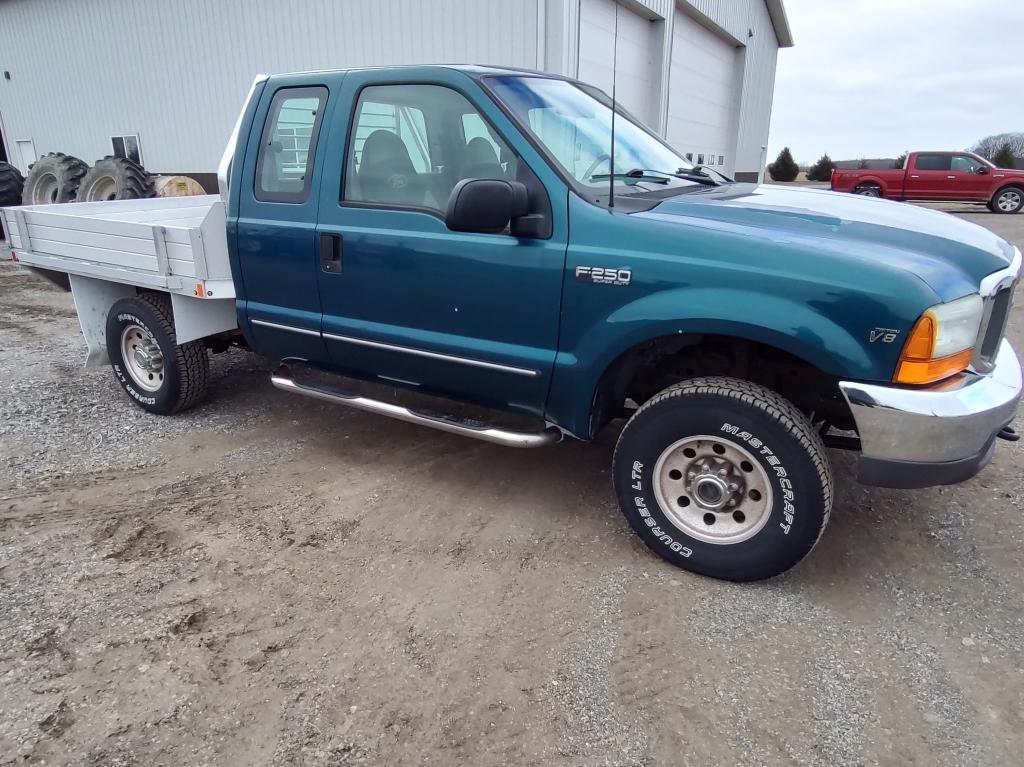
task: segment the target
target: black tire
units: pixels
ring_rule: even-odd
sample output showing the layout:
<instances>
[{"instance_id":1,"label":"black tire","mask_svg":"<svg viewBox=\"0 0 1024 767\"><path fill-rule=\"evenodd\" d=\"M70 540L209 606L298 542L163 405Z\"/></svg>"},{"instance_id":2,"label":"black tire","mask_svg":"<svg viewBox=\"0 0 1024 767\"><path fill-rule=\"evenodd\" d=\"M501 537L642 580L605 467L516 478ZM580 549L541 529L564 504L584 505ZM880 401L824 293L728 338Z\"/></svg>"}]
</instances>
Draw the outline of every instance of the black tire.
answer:
<instances>
[{"instance_id":1,"label":"black tire","mask_svg":"<svg viewBox=\"0 0 1024 767\"><path fill-rule=\"evenodd\" d=\"M24 178L17 168L5 162L0 162L0 207L21 205L22 201L22 196L24 185Z\"/></svg>"},{"instance_id":2,"label":"black tire","mask_svg":"<svg viewBox=\"0 0 1024 767\"><path fill-rule=\"evenodd\" d=\"M856 186L853 191L853 194L863 196L879 198L883 197L883 190L876 184L869 183Z\"/></svg>"},{"instance_id":3,"label":"black tire","mask_svg":"<svg viewBox=\"0 0 1024 767\"><path fill-rule=\"evenodd\" d=\"M156 196L152 178L143 167L129 159L107 156L95 163L82 178L76 197L76 202L84 202L148 198Z\"/></svg>"},{"instance_id":4,"label":"black tire","mask_svg":"<svg viewBox=\"0 0 1024 767\"><path fill-rule=\"evenodd\" d=\"M166 294L145 293L135 297L118 300L109 310L106 325L106 340L109 357L115 376L120 384L138 406L150 412L162 415L173 414L194 406L202 400L207 390L209 371L208 357L202 340L177 345L170 299ZM163 362L160 374L152 383L156 390L148 390L136 380L133 366L126 363L122 350L122 334L132 327L141 329L157 346Z\"/></svg>"},{"instance_id":5,"label":"black tire","mask_svg":"<svg viewBox=\"0 0 1024 767\"><path fill-rule=\"evenodd\" d=\"M1024 188L1014 185L1008 185L998 190L993 196L989 203L989 208L993 213L1000 214L1014 214L1024 210ZM1005 205L1004 200L1009 203Z\"/></svg>"},{"instance_id":6,"label":"black tire","mask_svg":"<svg viewBox=\"0 0 1024 767\"><path fill-rule=\"evenodd\" d=\"M23 204L30 205L73 202L76 198L77 190L82 179L88 170L88 165L78 158L61 153L49 153L32 164L25 179L22 200Z\"/></svg>"},{"instance_id":7,"label":"black tire","mask_svg":"<svg viewBox=\"0 0 1024 767\"><path fill-rule=\"evenodd\" d=\"M831 467L822 441L806 417L784 398L761 386L729 377L697 378L671 386L652 398L631 418L620 435L613 459L614 482L620 506L631 526L652 550L674 565L704 575L732 581L753 581L773 577L796 565L812 550L827 524L832 505L833 487ZM743 471L757 472L771 490L771 504L765 499L758 528L752 528L751 537L733 543L709 542L693 536L667 516L655 489L655 472L659 459L683 439L708 435L707 443L726 450L731 443L757 461L759 467L743 465ZM691 475L672 470L665 475L665 481L687 482ZM681 507L688 488L679 490ZM738 510L719 513L737 514Z\"/></svg>"}]
</instances>

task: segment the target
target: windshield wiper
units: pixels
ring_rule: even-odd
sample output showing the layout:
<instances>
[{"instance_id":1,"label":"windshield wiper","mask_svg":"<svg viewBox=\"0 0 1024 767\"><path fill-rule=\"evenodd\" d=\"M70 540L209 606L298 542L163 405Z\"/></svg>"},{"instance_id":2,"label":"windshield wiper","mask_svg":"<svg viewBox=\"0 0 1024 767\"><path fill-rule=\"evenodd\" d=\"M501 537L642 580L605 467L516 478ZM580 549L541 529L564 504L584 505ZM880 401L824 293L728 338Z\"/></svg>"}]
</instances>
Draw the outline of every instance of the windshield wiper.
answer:
<instances>
[{"instance_id":1,"label":"windshield wiper","mask_svg":"<svg viewBox=\"0 0 1024 767\"><path fill-rule=\"evenodd\" d=\"M707 175L704 168L698 165L691 169L680 168L673 174L677 177L696 182L708 186L720 186L722 184Z\"/></svg>"},{"instance_id":2,"label":"windshield wiper","mask_svg":"<svg viewBox=\"0 0 1024 767\"><path fill-rule=\"evenodd\" d=\"M665 184L669 183L669 179L676 174L673 174L637 168L624 173L606 174L595 174L590 177L590 181L595 181L608 180L613 178L618 179L625 179Z\"/></svg>"}]
</instances>

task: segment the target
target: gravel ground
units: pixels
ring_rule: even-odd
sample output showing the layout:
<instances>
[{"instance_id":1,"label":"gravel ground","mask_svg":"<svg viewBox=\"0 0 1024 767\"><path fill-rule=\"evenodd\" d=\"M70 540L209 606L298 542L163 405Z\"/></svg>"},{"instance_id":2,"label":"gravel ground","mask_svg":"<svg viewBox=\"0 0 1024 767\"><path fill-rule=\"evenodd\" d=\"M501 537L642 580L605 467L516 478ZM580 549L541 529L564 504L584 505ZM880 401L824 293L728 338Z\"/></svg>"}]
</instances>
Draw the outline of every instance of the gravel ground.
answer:
<instances>
[{"instance_id":1,"label":"gravel ground","mask_svg":"<svg viewBox=\"0 0 1024 767\"><path fill-rule=\"evenodd\" d=\"M239 352L213 357L214 392L206 404L177 418L156 418L128 405L107 370L83 371L84 348L69 298L0 258L0 764L151 765L213 764L426 765L1017 765L1024 746L1024 447L1001 442L994 462L977 478L960 486L905 493L857 486L851 456L833 451L838 501L823 541L797 570L765 584L734 585L691 576L658 560L632 535L617 509L608 473L615 432L593 443L517 452L288 396L269 387L269 364ZM936 206L969 218L1024 243L1024 216L998 217L965 207ZM1024 338L1024 300L1019 300L1008 333L1019 347Z\"/></svg>"}]
</instances>

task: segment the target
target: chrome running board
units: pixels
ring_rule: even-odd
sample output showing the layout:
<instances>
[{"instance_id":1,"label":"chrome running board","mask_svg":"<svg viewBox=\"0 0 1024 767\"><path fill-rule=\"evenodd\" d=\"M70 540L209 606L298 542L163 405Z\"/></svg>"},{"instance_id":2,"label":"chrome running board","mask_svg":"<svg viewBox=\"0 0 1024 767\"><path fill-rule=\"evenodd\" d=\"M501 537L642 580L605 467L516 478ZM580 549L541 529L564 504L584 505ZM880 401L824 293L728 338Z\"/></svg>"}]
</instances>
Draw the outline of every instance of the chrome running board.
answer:
<instances>
[{"instance_id":1,"label":"chrome running board","mask_svg":"<svg viewBox=\"0 0 1024 767\"><path fill-rule=\"evenodd\" d=\"M390 417L394 419L509 447L524 448L540 447L560 442L562 433L554 427L549 427L540 432L517 432L459 420L455 417L417 411L401 406L326 386L315 386L295 381L286 367L282 366L271 375L271 382L278 389L345 406Z\"/></svg>"}]
</instances>

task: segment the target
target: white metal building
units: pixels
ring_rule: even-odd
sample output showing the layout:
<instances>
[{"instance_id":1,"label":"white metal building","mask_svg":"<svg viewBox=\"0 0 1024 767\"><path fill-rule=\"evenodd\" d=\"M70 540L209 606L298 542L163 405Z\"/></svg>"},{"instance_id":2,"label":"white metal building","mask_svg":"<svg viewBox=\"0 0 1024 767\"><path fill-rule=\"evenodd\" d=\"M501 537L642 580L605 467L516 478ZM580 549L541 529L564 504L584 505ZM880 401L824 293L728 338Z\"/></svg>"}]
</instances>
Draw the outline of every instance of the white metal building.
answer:
<instances>
[{"instance_id":1,"label":"white metal building","mask_svg":"<svg viewBox=\"0 0 1024 767\"><path fill-rule=\"evenodd\" d=\"M525 67L578 77L611 92L616 0L76 0L0 0L0 133L5 156L24 171L36 156L59 150L91 162L110 153L114 138L137 135L143 163L152 172L193 174L208 186L244 95L255 74L389 64L472 63ZM758 180L764 167L778 48L793 45L782 0L619 0L617 94L622 104L694 160L743 180Z\"/></svg>"}]
</instances>

